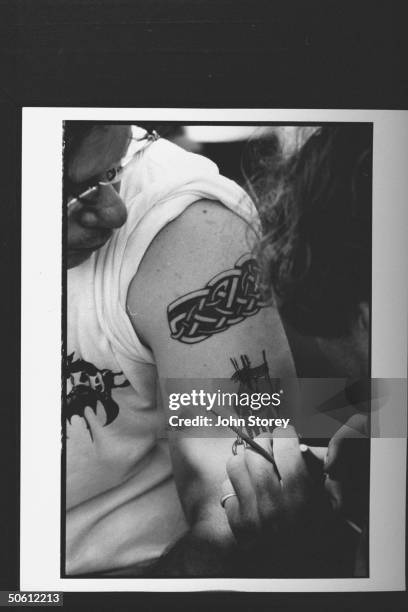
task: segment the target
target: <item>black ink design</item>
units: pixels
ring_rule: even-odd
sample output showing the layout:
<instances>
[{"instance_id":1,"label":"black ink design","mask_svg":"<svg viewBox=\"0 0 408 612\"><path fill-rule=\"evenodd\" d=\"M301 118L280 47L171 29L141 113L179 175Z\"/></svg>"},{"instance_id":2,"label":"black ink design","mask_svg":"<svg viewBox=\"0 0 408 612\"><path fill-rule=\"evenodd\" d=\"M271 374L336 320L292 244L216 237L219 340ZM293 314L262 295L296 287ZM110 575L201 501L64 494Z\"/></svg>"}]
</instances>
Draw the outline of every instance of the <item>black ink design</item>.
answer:
<instances>
[{"instance_id":1,"label":"black ink design","mask_svg":"<svg viewBox=\"0 0 408 612\"><path fill-rule=\"evenodd\" d=\"M260 365L252 367L250 360L246 354L240 356L241 363L241 367L236 359L231 358L231 362L235 370L234 374L231 376L231 380L239 384L238 395L245 393L249 394L256 393L265 393L272 394L277 392L280 388L280 379L271 379L264 349L262 355L263 361ZM236 409L238 416L246 421L248 416L255 415L264 418L277 417L277 411L276 407L270 406L263 406L257 410L252 409L251 407L239 404ZM253 438L262 432L271 431L269 427L258 426L256 425L251 426L247 425L245 429L249 435ZM234 444L238 444L243 443L239 437Z\"/></svg>"},{"instance_id":2,"label":"black ink design","mask_svg":"<svg viewBox=\"0 0 408 612\"><path fill-rule=\"evenodd\" d=\"M239 367L237 360L232 358L231 362L234 367L235 371L231 378L235 382L240 382L240 387L246 387L251 392L258 392L259 380L265 380L271 384L271 380L269 376L269 369L267 364L265 351L263 350L262 354L263 358L263 363L260 365L255 367L251 367L250 361L247 355L241 355L242 368Z\"/></svg>"},{"instance_id":3,"label":"black ink design","mask_svg":"<svg viewBox=\"0 0 408 612\"><path fill-rule=\"evenodd\" d=\"M112 397L112 389L117 388L126 387L130 385L129 381L125 379L122 383L118 384L115 381L116 377L123 375L122 371L115 373L108 369L100 370L91 363L81 359L73 360L74 352L68 356L66 370L67 396L64 408L64 416L69 423L74 415L79 416L84 419L91 438L93 440L92 432L84 413L86 407L91 407L96 415L97 402L100 401L104 407L106 414L106 421L104 427L113 422L117 418L119 411L119 407Z\"/></svg>"},{"instance_id":4,"label":"black ink design","mask_svg":"<svg viewBox=\"0 0 408 612\"><path fill-rule=\"evenodd\" d=\"M184 343L198 343L213 335L224 331L248 317L257 314L265 304L261 299L258 287L259 271L255 260L250 254L246 254L237 261L234 268L221 273L208 282L205 288L190 293L172 302L168 307L168 320L172 338Z\"/></svg>"}]
</instances>

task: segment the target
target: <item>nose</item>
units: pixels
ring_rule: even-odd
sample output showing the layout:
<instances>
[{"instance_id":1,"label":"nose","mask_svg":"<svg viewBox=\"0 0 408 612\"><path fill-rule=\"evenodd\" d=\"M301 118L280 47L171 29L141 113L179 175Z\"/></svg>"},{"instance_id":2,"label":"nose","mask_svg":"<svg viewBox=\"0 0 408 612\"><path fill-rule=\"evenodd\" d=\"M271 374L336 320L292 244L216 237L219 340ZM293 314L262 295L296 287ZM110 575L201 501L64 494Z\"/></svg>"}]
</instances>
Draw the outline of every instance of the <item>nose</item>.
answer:
<instances>
[{"instance_id":1,"label":"nose","mask_svg":"<svg viewBox=\"0 0 408 612\"><path fill-rule=\"evenodd\" d=\"M125 204L116 190L112 185L100 185L95 193L92 197L81 200L84 206L80 216L81 224L86 227L93 228L115 229L121 227L125 222L127 218L127 210Z\"/></svg>"}]
</instances>

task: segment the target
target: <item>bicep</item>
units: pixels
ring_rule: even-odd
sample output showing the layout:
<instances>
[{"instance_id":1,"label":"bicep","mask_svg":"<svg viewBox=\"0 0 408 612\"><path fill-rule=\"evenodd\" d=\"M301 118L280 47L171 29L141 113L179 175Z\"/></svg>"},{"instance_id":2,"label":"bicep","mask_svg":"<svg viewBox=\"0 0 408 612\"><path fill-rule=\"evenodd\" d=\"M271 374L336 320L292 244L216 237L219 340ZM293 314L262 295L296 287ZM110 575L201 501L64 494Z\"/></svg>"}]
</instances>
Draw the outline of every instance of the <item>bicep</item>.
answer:
<instances>
[{"instance_id":1,"label":"bicep","mask_svg":"<svg viewBox=\"0 0 408 612\"><path fill-rule=\"evenodd\" d=\"M231 360L238 360L245 354L254 364L261 360L264 350L272 374L276 377L294 375L293 363L279 314L275 308L264 306L256 284L257 268L251 253L255 236L246 222L220 204L200 202L189 207L181 216L164 228L151 244L130 287L128 295L128 311L136 332L153 351L160 376L173 378L182 377L198 378L231 376Z\"/></svg>"}]
</instances>

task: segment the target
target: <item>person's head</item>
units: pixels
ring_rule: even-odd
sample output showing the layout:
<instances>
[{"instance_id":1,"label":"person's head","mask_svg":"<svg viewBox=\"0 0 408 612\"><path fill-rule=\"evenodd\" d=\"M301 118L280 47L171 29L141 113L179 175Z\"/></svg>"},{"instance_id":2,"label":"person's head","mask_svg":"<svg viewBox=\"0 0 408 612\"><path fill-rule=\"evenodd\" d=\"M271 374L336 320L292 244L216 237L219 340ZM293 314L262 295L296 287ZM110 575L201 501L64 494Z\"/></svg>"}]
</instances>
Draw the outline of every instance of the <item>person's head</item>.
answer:
<instances>
[{"instance_id":1,"label":"person's head","mask_svg":"<svg viewBox=\"0 0 408 612\"><path fill-rule=\"evenodd\" d=\"M316 130L299 149L286 158L274 159L274 166L269 179L262 182L262 193L258 195L264 232L258 253L262 266L264 285L269 296L274 296L284 319L302 335L315 337L321 349L341 375L350 376L366 375L368 371L369 322L371 283L371 212L372 190L372 128L367 125L324 126Z\"/></svg>"},{"instance_id":2,"label":"person's head","mask_svg":"<svg viewBox=\"0 0 408 612\"><path fill-rule=\"evenodd\" d=\"M119 183L111 182L127 151L131 140L131 127L127 125L97 124L89 122L66 121L64 133L64 174L63 189L64 205L68 205L68 218L67 227L68 243L67 247L68 267L76 266L85 260L108 240L114 229L120 227L126 220L126 208L118 193ZM93 186L98 186L94 191L88 189Z\"/></svg>"}]
</instances>

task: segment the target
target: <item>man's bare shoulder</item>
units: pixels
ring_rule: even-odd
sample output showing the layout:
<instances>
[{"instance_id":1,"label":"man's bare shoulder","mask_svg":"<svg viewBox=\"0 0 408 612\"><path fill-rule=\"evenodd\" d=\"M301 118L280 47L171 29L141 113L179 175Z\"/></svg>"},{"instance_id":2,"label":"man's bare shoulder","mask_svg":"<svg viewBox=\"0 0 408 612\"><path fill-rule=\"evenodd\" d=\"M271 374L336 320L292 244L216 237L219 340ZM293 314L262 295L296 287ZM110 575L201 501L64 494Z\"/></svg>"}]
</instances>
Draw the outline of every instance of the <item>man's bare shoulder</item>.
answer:
<instances>
[{"instance_id":1,"label":"man's bare shoulder","mask_svg":"<svg viewBox=\"0 0 408 612\"><path fill-rule=\"evenodd\" d=\"M251 250L253 245L254 232L246 221L223 205L216 202L202 200L189 206L183 213L170 223L156 236L143 258L132 284L146 283L150 286L164 280L177 282L176 295L183 287L187 289L193 280L195 284L208 281L208 272L221 272L220 266L233 265L242 254ZM166 294L170 289L165 286Z\"/></svg>"},{"instance_id":2,"label":"man's bare shoulder","mask_svg":"<svg viewBox=\"0 0 408 612\"><path fill-rule=\"evenodd\" d=\"M143 261L144 266L149 265L150 250L159 256L163 249L168 255L169 249L176 257L179 252L182 256L186 251L194 258L194 253L210 251L209 246L218 243L217 254L223 251L227 257L229 249L235 246L238 250L244 248L252 248L254 238L254 234L248 222L240 216L219 202L208 200L200 200L188 206L186 210L167 226L157 235Z\"/></svg>"}]
</instances>

